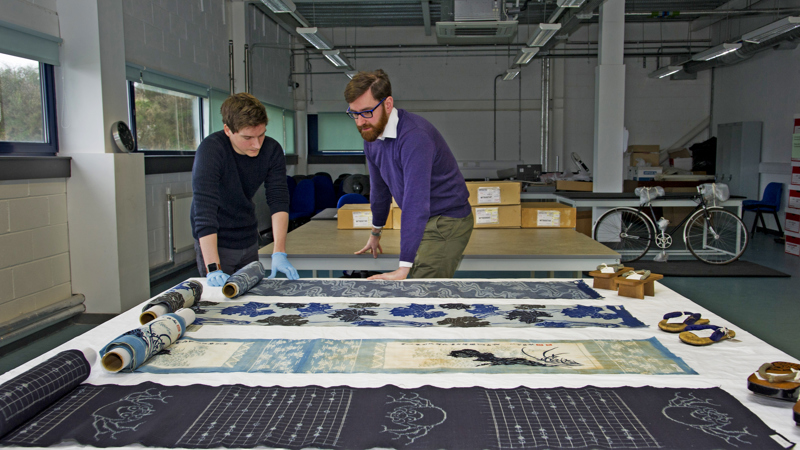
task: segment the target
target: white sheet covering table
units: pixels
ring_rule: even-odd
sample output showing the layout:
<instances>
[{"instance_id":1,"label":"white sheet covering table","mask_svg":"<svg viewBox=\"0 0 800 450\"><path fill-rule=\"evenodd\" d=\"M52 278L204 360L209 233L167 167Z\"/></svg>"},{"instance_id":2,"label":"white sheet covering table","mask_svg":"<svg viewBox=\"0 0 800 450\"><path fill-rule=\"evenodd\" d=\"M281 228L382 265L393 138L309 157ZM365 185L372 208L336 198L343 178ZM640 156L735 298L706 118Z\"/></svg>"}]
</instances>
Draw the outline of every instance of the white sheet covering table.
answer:
<instances>
[{"instance_id":1,"label":"white sheet covering table","mask_svg":"<svg viewBox=\"0 0 800 450\"><path fill-rule=\"evenodd\" d=\"M187 332L186 336L195 338L302 339L324 338L333 339L528 339L542 340L643 339L655 337L668 349L696 371L699 375L507 374L445 373L433 374L285 374L263 373L212 373L192 374L106 373L96 362L87 383L131 385L151 381L166 385L204 384L208 385L241 384L252 386L300 386L311 385L332 386L375 387L391 384L406 388L430 385L445 388L479 386L490 388L513 388L521 385L533 388L599 386L603 387L640 386L705 388L720 387L731 394L762 419L766 424L791 441L800 443L800 427L796 427L792 418L793 403L757 396L746 389L746 378L764 362L779 361L795 361L792 357L757 338L736 324L726 321L666 287L656 283L655 296L641 300L617 296L615 291L597 290L606 298L597 300L530 300L532 304L561 305L622 305L635 317L647 324L648 328L500 328L416 328L237 326L203 326L199 330ZM677 335L659 331L657 324L665 313L677 310L699 312L713 324L728 327L736 331L736 340L722 342L706 347L693 347L680 342ZM97 350L124 331L138 327L140 305L43 355L1 376L0 384L64 350L90 348ZM271 298L245 295L235 301L303 303L324 301L347 302L354 299L307 297ZM229 302L222 294L221 289L204 285L202 301ZM380 303L450 303L447 299L413 299L389 298L379 299ZM486 299L459 299L461 303L520 304L520 300Z\"/></svg>"}]
</instances>

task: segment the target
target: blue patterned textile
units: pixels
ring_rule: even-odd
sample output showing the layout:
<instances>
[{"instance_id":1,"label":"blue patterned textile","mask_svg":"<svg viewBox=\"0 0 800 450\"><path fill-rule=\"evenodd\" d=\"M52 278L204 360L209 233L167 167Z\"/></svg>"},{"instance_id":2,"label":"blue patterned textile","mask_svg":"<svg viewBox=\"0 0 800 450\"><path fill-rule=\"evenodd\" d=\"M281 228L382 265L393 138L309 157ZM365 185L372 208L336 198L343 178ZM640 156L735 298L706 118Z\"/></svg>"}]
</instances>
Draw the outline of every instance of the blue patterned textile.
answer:
<instances>
[{"instance_id":1,"label":"blue patterned textile","mask_svg":"<svg viewBox=\"0 0 800 450\"><path fill-rule=\"evenodd\" d=\"M222 291L225 296L229 298L235 298L246 293L260 282L265 276L265 270L260 262L254 261L236 272L229 278L223 287Z\"/></svg>"},{"instance_id":2,"label":"blue patterned textile","mask_svg":"<svg viewBox=\"0 0 800 450\"><path fill-rule=\"evenodd\" d=\"M183 338L171 346L169 351L154 356L136 371L152 373L262 372L267 373L510 373L635 374L673 375L696 374L692 369L653 338L645 340L470 340L314 339L268 339L256 340Z\"/></svg>"},{"instance_id":3,"label":"blue patterned textile","mask_svg":"<svg viewBox=\"0 0 800 450\"><path fill-rule=\"evenodd\" d=\"M162 304L167 308L168 312L173 313L179 309L183 308L187 308L200 301L203 290L203 285L199 282L191 280L187 280L173 287L147 302L144 306L142 310L144 312L156 305Z\"/></svg>"},{"instance_id":4,"label":"blue patterned textile","mask_svg":"<svg viewBox=\"0 0 800 450\"><path fill-rule=\"evenodd\" d=\"M344 279L340 280L306 280L262 279L259 283L249 290L248 294L264 296L299 297L344 297L367 298L445 298L532 299L544 300L551 299L601 299L601 295L587 285L582 280L545 282L533 281L429 281L411 280L397 281Z\"/></svg>"},{"instance_id":5,"label":"blue patterned textile","mask_svg":"<svg viewBox=\"0 0 800 450\"><path fill-rule=\"evenodd\" d=\"M179 314L169 313L158 318L137 329L131 330L114 339L100 350L100 357L105 356L109 351L117 349L126 352L131 356L129 364L120 370L132 372L150 358L175 342L186 332L186 321Z\"/></svg>"},{"instance_id":6,"label":"blue patterned textile","mask_svg":"<svg viewBox=\"0 0 800 450\"><path fill-rule=\"evenodd\" d=\"M532 304L502 305L469 304L459 303L433 304L323 303L266 303L251 301L247 302L201 302L193 308L196 314L195 324L212 325L249 325L391 327L536 327L554 328L597 327L613 328L646 326L622 306L606 305L587 306L577 305L536 305Z\"/></svg>"}]
</instances>

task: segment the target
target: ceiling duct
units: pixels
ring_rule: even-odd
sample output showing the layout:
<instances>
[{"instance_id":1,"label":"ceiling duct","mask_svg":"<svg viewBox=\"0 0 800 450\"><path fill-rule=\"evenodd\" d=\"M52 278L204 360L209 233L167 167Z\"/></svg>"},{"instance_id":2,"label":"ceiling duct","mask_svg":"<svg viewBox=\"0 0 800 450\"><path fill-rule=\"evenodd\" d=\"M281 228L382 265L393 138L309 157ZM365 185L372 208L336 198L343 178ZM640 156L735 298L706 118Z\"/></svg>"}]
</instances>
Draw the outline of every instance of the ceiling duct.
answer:
<instances>
[{"instance_id":1,"label":"ceiling duct","mask_svg":"<svg viewBox=\"0 0 800 450\"><path fill-rule=\"evenodd\" d=\"M508 20L503 9L503 1L495 0L442 0L442 19L448 19L436 23L437 43L447 45L511 44L516 35L518 27L517 21Z\"/></svg>"}]
</instances>

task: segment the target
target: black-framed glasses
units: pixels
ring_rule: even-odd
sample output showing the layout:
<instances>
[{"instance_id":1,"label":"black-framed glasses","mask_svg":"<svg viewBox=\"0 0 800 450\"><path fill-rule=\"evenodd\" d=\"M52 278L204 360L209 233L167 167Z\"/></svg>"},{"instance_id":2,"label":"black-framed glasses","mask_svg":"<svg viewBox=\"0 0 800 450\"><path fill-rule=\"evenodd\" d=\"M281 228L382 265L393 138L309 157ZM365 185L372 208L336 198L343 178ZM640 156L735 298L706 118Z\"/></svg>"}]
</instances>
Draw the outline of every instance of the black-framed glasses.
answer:
<instances>
[{"instance_id":1,"label":"black-framed glasses","mask_svg":"<svg viewBox=\"0 0 800 450\"><path fill-rule=\"evenodd\" d=\"M351 111L349 107L345 113L351 118L356 120L359 115L367 119L373 117L373 113L388 97L383 98L375 107L370 110L360 111L361 112Z\"/></svg>"}]
</instances>

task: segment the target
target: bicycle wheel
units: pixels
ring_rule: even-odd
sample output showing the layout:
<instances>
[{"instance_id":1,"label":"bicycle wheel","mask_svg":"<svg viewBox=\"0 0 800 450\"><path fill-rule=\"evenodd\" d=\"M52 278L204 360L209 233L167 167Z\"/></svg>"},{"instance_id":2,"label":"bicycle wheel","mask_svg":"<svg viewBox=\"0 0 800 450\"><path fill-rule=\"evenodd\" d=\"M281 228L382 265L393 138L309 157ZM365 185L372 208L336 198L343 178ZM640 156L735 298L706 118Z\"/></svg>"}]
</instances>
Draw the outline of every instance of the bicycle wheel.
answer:
<instances>
[{"instance_id":1,"label":"bicycle wheel","mask_svg":"<svg viewBox=\"0 0 800 450\"><path fill-rule=\"evenodd\" d=\"M711 208L707 210L708 220L703 210L697 211L687 222L684 229L684 240L688 249L697 259L710 264L727 264L736 260L743 254L749 241L747 230L741 219L731 212L719 208Z\"/></svg>"},{"instance_id":2,"label":"bicycle wheel","mask_svg":"<svg viewBox=\"0 0 800 450\"><path fill-rule=\"evenodd\" d=\"M620 253L622 263L636 261L645 255L650 247L653 238L654 232L649 220L645 215L636 209L620 207L609 210L598 219L594 229L593 236L595 240Z\"/></svg>"}]
</instances>

